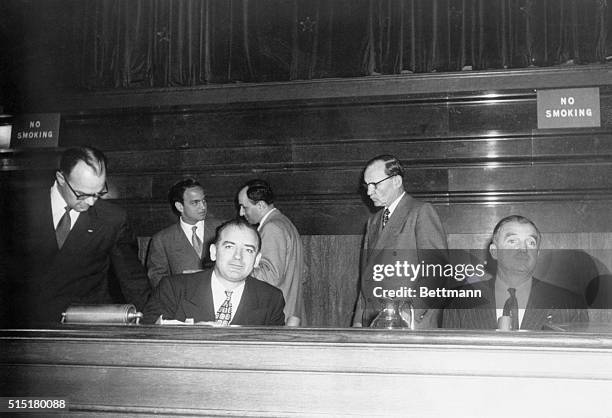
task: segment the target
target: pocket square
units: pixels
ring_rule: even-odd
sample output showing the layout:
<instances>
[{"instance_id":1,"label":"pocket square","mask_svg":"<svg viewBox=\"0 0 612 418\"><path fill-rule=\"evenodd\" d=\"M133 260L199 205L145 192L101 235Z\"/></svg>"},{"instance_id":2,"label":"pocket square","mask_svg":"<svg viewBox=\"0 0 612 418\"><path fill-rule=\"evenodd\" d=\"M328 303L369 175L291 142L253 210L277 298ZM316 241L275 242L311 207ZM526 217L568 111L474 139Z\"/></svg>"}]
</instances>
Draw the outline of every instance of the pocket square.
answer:
<instances>
[{"instance_id":1,"label":"pocket square","mask_svg":"<svg viewBox=\"0 0 612 418\"><path fill-rule=\"evenodd\" d=\"M88 229L87 232L89 233L93 233L94 232L93 229Z\"/></svg>"}]
</instances>

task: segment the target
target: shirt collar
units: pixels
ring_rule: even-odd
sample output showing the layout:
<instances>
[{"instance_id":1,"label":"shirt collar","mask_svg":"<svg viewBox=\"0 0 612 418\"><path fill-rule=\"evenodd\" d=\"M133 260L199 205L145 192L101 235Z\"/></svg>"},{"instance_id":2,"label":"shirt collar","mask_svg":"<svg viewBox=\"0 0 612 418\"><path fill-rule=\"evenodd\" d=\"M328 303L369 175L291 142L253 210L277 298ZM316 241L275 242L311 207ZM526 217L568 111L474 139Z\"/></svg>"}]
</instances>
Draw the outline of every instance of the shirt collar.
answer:
<instances>
[{"instance_id":1,"label":"shirt collar","mask_svg":"<svg viewBox=\"0 0 612 418\"><path fill-rule=\"evenodd\" d=\"M226 290L230 290L235 292L239 290L242 291L242 289L244 289L246 279L240 282L236 287L231 289L227 289L224 285L224 283L217 277L215 272L213 268L213 270L211 276L211 287L213 291L218 290L220 290L224 292Z\"/></svg>"},{"instance_id":2,"label":"shirt collar","mask_svg":"<svg viewBox=\"0 0 612 418\"><path fill-rule=\"evenodd\" d=\"M401 195L394 200L386 209L389 211L389 215L391 215L394 211L402 198L406 193L404 190Z\"/></svg>"},{"instance_id":3,"label":"shirt collar","mask_svg":"<svg viewBox=\"0 0 612 418\"><path fill-rule=\"evenodd\" d=\"M60 220L64 214L67 203L59 191L58 185L56 180L50 189L50 195L52 215L54 228L56 228ZM79 218L80 212L71 209L69 213L71 221L71 228L74 226L78 218Z\"/></svg>"},{"instance_id":4,"label":"shirt collar","mask_svg":"<svg viewBox=\"0 0 612 418\"><path fill-rule=\"evenodd\" d=\"M204 220L200 221L193 225L187 223L181 218L183 217L179 217L179 219L180 225L182 229L188 237L191 237L193 230L192 231L193 226L197 226L196 233L199 236L203 236L204 228Z\"/></svg>"},{"instance_id":5,"label":"shirt collar","mask_svg":"<svg viewBox=\"0 0 612 418\"><path fill-rule=\"evenodd\" d=\"M533 280L532 276L530 278L522 283L515 287L516 291L516 296L518 304L519 309L526 309L527 303L529 298ZM506 283L499 279L495 279L495 290L496 304L498 308L503 306L506 301L510 295L508 291L509 286Z\"/></svg>"},{"instance_id":6,"label":"shirt collar","mask_svg":"<svg viewBox=\"0 0 612 418\"><path fill-rule=\"evenodd\" d=\"M269 217L272 212L276 211L276 208L273 208L265 214L260 221L257 229L259 232L261 228L265 221Z\"/></svg>"},{"instance_id":7,"label":"shirt collar","mask_svg":"<svg viewBox=\"0 0 612 418\"><path fill-rule=\"evenodd\" d=\"M64 213L67 203L59 191L57 181L56 179L50 190L51 204L53 212L57 212Z\"/></svg>"}]
</instances>

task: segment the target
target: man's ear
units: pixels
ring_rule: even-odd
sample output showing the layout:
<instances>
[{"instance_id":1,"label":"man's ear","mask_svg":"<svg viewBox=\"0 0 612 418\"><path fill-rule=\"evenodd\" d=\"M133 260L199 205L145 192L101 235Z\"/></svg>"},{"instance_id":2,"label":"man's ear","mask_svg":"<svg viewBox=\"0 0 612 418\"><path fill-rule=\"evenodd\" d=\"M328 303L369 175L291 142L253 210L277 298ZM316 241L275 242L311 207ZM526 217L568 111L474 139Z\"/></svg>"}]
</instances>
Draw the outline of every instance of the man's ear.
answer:
<instances>
[{"instance_id":1,"label":"man's ear","mask_svg":"<svg viewBox=\"0 0 612 418\"><path fill-rule=\"evenodd\" d=\"M392 180L396 188L397 187L402 187L403 183L403 179L402 176L398 175L395 175Z\"/></svg>"},{"instance_id":2,"label":"man's ear","mask_svg":"<svg viewBox=\"0 0 612 418\"><path fill-rule=\"evenodd\" d=\"M62 173L58 170L57 169L55 176L56 174L56 179L59 184L63 186L65 182L65 179Z\"/></svg>"},{"instance_id":3,"label":"man's ear","mask_svg":"<svg viewBox=\"0 0 612 418\"><path fill-rule=\"evenodd\" d=\"M209 250L210 254L210 257L212 261L216 261L216 253L217 251L216 246L213 242L213 244L210 244Z\"/></svg>"},{"instance_id":4,"label":"man's ear","mask_svg":"<svg viewBox=\"0 0 612 418\"><path fill-rule=\"evenodd\" d=\"M256 257L255 260L253 268L254 266L254 268L258 267L260 262L261 256L261 252L259 252Z\"/></svg>"},{"instance_id":5,"label":"man's ear","mask_svg":"<svg viewBox=\"0 0 612 418\"><path fill-rule=\"evenodd\" d=\"M489 246L489 251L491 255L494 260L497 260L497 247L495 243L493 241Z\"/></svg>"},{"instance_id":6,"label":"man's ear","mask_svg":"<svg viewBox=\"0 0 612 418\"><path fill-rule=\"evenodd\" d=\"M184 207L182 203L177 201L178 202L174 202L174 205L177 210L182 214L184 210Z\"/></svg>"}]
</instances>

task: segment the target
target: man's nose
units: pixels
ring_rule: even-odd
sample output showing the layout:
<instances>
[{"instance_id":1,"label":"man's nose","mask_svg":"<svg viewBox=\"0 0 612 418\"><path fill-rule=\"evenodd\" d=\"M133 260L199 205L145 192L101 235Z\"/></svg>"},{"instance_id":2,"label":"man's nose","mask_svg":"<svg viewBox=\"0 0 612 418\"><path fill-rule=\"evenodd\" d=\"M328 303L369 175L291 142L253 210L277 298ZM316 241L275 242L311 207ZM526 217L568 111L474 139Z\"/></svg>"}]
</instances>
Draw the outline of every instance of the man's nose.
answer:
<instances>
[{"instance_id":1,"label":"man's nose","mask_svg":"<svg viewBox=\"0 0 612 418\"><path fill-rule=\"evenodd\" d=\"M238 249L235 249L234 254L234 258L238 260L242 259L242 250Z\"/></svg>"},{"instance_id":2,"label":"man's nose","mask_svg":"<svg viewBox=\"0 0 612 418\"><path fill-rule=\"evenodd\" d=\"M242 207L240 207L239 214L240 216L244 216L245 212L244 214L244 208Z\"/></svg>"},{"instance_id":3,"label":"man's nose","mask_svg":"<svg viewBox=\"0 0 612 418\"><path fill-rule=\"evenodd\" d=\"M86 203L90 206L93 206L96 202L98 198L90 196L91 197L87 197L84 201Z\"/></svg>"}]
</instances>

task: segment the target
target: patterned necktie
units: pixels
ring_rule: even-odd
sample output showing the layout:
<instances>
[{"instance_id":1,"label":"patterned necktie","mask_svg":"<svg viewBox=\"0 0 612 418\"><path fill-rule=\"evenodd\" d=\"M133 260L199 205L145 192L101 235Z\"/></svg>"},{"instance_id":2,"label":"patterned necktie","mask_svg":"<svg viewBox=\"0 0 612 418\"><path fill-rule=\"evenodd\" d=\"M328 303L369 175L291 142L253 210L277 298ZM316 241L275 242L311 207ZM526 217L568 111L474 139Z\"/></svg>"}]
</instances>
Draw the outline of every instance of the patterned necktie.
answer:
<instances>
[{"instance_id":1,"label":"patterned necktie","mask_svg":"<svg viewBox=\"0 0 612 418\"><path fill-rule=\"evenodd\" d=\"M196 232L197 230L197 226L193 226L192 229L192 244L199 257L201 258L202 254L202 242L199 237L198 237Z\"/></svg>"},{"instance_id":2,"label":"patterned necktie","mask_svg":"<svg viewBox=\"0 0 612 418\"><path fill-rule=\"evenodd\" d=\"M58 248L61 249L70 231L71 224L70 211L70 207L66 206L65 208L65 212L62 217L61 217L56 229L56 236Z\"/></svg>"},{"instance_id":3,"label":"patterned necktie","mask_svg":"<svg viewBox=\"0 0 612 418\"><path fill-rule=\"evenodd\" d=\"M388 222L389 220L390 213L389 209L386 208L384 211L383 216L382 223L382 227L384 228Z\"/></svg>"},{"instance_id":4,"label":"patterned necktie","mask_svg":"<svg viewBox=\"0 0 612 418\"><path fill-rule=\"evenodd\" d=\"M511 320L511 330L519 330L518 306L518 302L516 298L516 288L508 288L508 292L511 294L504 304L503 313L504 316L510 316Z\"/></svg>"},{"instance_id":5,"label":"patterned necktie","mask_svg":"<svg viewBox=\"0 0 612 418\"><path fill-rule=\"evenodd\" d=\"M231 298L233 291L229 291L225 290L226 298L220 307L216 315L216 320L217 324L224 326L228 326L231 320L232 312Z\"/></svg>"}]
</instances>

